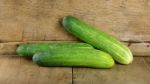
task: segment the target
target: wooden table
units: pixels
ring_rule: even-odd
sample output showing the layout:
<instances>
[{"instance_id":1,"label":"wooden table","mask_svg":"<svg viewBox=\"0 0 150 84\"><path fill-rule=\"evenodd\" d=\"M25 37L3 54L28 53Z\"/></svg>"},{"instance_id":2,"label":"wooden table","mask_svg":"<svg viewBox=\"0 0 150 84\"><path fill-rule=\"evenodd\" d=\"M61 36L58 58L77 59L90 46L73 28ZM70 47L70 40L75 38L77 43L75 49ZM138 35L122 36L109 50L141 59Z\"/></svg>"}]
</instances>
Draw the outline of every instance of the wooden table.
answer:
<instances>
[{"instance_id":1,"label":"wooden table","mask_svg":"<svg viewBox=\"0 0 150 84\"><path fill-rule=\"evenodd\" d=\"M0 0L0 84L150 84L150 0ZM102 30L116 37L121 41L127 45L131 50L134 55L134 60L132 64L126 66L117 64L111 69L100 69L82 68L60 67L41 67L37 65L30 60L17 56L15 51L17 47L20 43L25 43L27 42L32 43L52 41L74 41L78 40L78 39L66 31L61 24L62 18L67 15L72 15L77 17L88 23L92 24L98 27L98 29Z\"/></svg>"},{"instance_id":2,"label":"wooden table","mask_svg":"<svg viewBox=\"0 0 150 84\"><path fill-rule=\"evenodd\" d=\"M132 64L126 66L117 64L111 69L99 69L85 68L81 68L61 67L41 67L32 62L32 60L23 58L15 55L0 55L0 83L3 84L85 84L83 83L88 84L150 84L150 57L134 57L134 60Z\"/></svg>"}]
</instances>

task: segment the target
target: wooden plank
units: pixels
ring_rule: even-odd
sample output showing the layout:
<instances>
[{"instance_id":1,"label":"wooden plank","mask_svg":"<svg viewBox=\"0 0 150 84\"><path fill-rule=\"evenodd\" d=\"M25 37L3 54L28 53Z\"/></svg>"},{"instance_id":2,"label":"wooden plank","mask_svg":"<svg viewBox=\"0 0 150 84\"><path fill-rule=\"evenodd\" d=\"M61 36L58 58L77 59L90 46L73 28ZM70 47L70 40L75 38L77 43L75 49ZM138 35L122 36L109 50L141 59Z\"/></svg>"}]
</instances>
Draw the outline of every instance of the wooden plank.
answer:
<instances>
[{"instance_id":1,"label":"wooden plank","mask_svg":"<svg viewBox=\"0 0 150 84\"><path fill-rule=\"evenodd\" d=\"M60 42L58 41L29 41L25 42L12 42L4 43L0 43L0 54L3 55L15 55L16 53L16 48L17 48L19 44L24 43L41 43L56 42ZM127 44L128 46L131 50L134 56L150 56L150 43L130 43L124 42L126 46ZM76 41L63 41L66 42L78 42Z\"/></svg>"},{"instance_id":2,"label":"wooden plank","mask_svg":"<svg viewBox=\"0 0 150 84\"><path fill-rule=\"evenodd\" d=\"M129 47L134 55L137 56L150 56L150 43L131 43L129 46Z\"/></svg>"},{"instance_id":3,"label":"wooden plank","mask_svg":"<svg viewBox=\"0 0 150 84\"><path fill-rule=\"evenodd\" d=\"M3 55L12 55L16 54L16 49L21 42L13 42L9 43L0 43L0 54Z\"/></svg>"},{"instance_id":4,"label":"wooden plank","mask_svg":"<svg viewBox=\"0 0 150 84\"><path fill-rule=\"evenodd\" d=\"M70 0L63 0L63 2L59 0L31 0L1 0L0 3L0 41L6 42L13 41L21 41L38 40L36 41L43 40L78 40L73 36L65 31L60 23L62 17L68 15L73 15L81 19L98 27L98 28L111 34L123 41L136 41L141 42L146 41L150 41L150 4L149 6L150 1L148 0L117 0L119 1L113 0L85 0L87 1L79 0L74 0L76 1Z\"/></svg>"},{"instance_id":5,"label":"wooden plank","mask_svg":"<svg viewBox=\"0 0 150 84\"><path fill-rule=\"evenodd\" d=\"M74 68L73 71L73 79L74 77L73 82L75 84L150 84L150 79L149 81L150 75L150 57L135 57L133 63L129 65L118 65L118 64L111 69L98 69L82 68Z\"/></svg>"},{"instance_id":6,"label":"wooden plank","mask_svg":"<svg viewBox=\"0 0 150 84\"><path fill-rule=\"evenodd\" d=\"M10 42L4 43L0 43L0 55L16 55L16 50L19 45L23 43L45 43L56 42L54 43L59 42L61 42L59 41L27 41L25 42ZM62 42L78 42L80 41L60 41Z\"/></svg>"},{"instance_id":7,"label":"wooden plank","mask_svg":"<svg viewBox=\"0 0 150 84\"><path fill-rule=\"evenodd\" d=\"M137 43L127 42L123 42L125 45L129 47L132 52L134 56L150 56L150 43L149 42Z\"/></svg>"},{"instance_id":8,"label":"wooden plank","mask_svg":"<svg viewBox=\"0 0 150 84\"><path fill-rule=\"evenodd\" d=\"M31 60L22 58L18 56L11 56L7 55L7 56L0 55L0 83L3 84L71 84L72 82L72 68L65 68L51 67L47 68L49 67L41 67L32 62Z\"/></svg>"}]
</instances>

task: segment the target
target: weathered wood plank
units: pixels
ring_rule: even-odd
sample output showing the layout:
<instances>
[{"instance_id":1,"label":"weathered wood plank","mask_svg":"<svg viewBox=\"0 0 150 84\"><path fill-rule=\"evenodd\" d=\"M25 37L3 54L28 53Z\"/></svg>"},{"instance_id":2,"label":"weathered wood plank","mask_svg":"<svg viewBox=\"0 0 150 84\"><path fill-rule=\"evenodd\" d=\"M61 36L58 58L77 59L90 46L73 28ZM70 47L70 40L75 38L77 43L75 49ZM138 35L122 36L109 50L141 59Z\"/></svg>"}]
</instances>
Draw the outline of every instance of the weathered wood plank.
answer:
<instances>
[{"instance_id":1,"label":"weathered wood plank","mask_svg":"<svg viewBox=\"0 0 150 84\"><path fill-rule=\"evenodd\" d=\"M54 43L59 42L61 42L59 41L28 41L24 42L10 42L4 43L0 43L0 55L15 55L16 54L16 50L19 45L23 43L43 43L56 42ZM79 41L60 41L62 42L77 42Z\"/></svg>"},{"instance_id":2,"label":"weathered wood plank","mask_svg":"<svg viewBox=\"0 0 150 84\"><path fill-rule=\"evenodd\" d=\"M137 56L150 56L150 43L132 43L128 45L130 46L129 47L134 55Z\"/></svg>"},{"instance_id":3,"label":"weathered wood plank","mask_svg":"<svg viewBox=\"0 0 150 84\"><path fill-rule=\"evenodd\" d=\"M17 48L19 44L24 43L41 43L56 42L60 42L58 41L29 41L25 42L12 42L4 43L0 43L0 54L3 55L15 55L16 53L16 48ZM150 56L150 43L129 43L125 42L126 46L127 44L128 46L131 50L134 56ZM76 41L64 41L67 42L78 42Z\"/></svg>"},{"instance_id":4,"label":"weathered wood plank","mask_svg":"<svg viewBox=\"0 0 150 84\"><path fill-rule=\"evenodd\" d=\"M90 23L111 34L119 38L120 40L125 41L131 41L129 40L142 42L145 41L150 41L150 4L149 6L150 1L148 0L117 0L119 1L113 0L78 0L72 1L74 0L63 0L63 2L60 0L6 0L0 0L0 41L6 42L11 41L19 41L40 40L77 40L76 38L64 30L60 23L61 18L64 16L69 15L73 15L85 21L86 22Z\"/></svg>"},{"instance_id":5,"label":"weathered wood plank","mask_svg":"<svg viewBox=\"0 0 150 84\"><path fill-rule=\"evenodd\" d=\"M18 56L8 56L8 55L6 56L0 55L0 83L3 84L71 84L72 82L72 68L65 68L51 67L47 68L49 67L41 67L32 62L31 60L22 58Z\"/></svg>"},{"instance_id":6,"label":"weathered wood plank","mask_svg":"<svg viewBox=\"0 0 150 84\"><path fill-rule=\"evenodd\" d=\"M137 43L127 42L123 42L125 45L129 47L132 52L134 56L150 56L150 42Z\"/></svg>"},{"instance_id":7,"label":"weathered wood plank","mask_svg":"<svg viewBox=\"0 0 150 84\"><path fill-rule=\"evenodd\" d=\"M73 78L74 78L73 80L74 84L150 84L150 79L149 81L150 75L150 57L135 57L133 63L129 65L118 65L118 64L114 67L111 69L98 69L82 68L74 68L73 71Z\"/></svg>"}]
</instances>

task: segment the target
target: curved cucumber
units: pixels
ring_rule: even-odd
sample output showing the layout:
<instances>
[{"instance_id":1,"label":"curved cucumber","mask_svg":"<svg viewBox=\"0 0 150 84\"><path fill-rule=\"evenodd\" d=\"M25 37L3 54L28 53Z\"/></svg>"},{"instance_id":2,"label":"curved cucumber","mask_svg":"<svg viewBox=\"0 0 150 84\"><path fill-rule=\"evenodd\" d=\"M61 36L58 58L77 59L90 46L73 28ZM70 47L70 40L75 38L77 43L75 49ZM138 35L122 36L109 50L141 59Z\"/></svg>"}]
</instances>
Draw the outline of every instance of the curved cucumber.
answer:
<instances>
[{"instance_id":1,"label":"curved cucumber","mask_svg":"<svg viewBox=\"0 0 150 84\"><path fill-rule=\"evenodd\" d=\"M92 49L94 48L90 45L85 43L77 43L73 42L75 43L67 42L61 42L63 43L59 42L61 43L42 43L28 44L23 44L18 47L16 51L17 51L17 53L21 56L30 57L34 56L32 55L35 54L37 52L44 51L48 51L49 49L62 48L62 49L65 48L72 48L70 49L75 48L81 48L88 49Z\"/></svg>"},{"instance_id":2,"label":"curved cucumber","mask_svg":"<svg viewBox=\"0 0 150 84\"><path fill-rule=\"evenodd\" d=\"M39 65L44 66L64 66L68 67L66 66L75 67L84 67L101 68L110 68L114 65L114 61L110 55L106 53L99 50L93 49L52 49L52 50L44 52L39 52L35 53L33 57L33 61Z\"/></svg>"},{"instance_id":3,"label":"curved cucumber","mask_svg":"<svg viewBox=\"0 0 150 84\"><path fill-rule=\"evenodd\" d=\"M95 27L82 21L81 21L78 19L72 16L67 16L63 18L63 24L64 28L74 35L81 39L82 40L92 45L98 49L99 49L108 53L112 56L114 60L122 64L128 64L132 62L133 58L133 56L131 52L128 47L124 45L118 40L114 37L100 30L99 30Z\"/></svg>"}]
</instances>

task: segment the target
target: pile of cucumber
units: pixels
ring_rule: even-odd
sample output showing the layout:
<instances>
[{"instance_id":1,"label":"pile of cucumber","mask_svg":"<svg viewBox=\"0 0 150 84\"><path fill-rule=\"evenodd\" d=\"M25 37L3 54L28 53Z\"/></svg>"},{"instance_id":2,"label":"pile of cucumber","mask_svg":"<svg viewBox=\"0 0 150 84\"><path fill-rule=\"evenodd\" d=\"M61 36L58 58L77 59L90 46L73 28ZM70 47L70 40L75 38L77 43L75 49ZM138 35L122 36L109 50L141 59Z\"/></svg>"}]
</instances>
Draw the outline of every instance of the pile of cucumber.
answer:
<instances>
[{"instance_id":1,"label":"pile of cucumber","mask_svg":"<svg viewBox=\"0 0 150 84\"><path fill-rule=\"evenodd\" d=\"M66 16L65 18L64 16L62 23L64 27L66 30L86 43L72 42L57 42L43 43L21 44L16 50L19 56L28 57L28 58L32 58L33 62L37 63L38 65L45 66L56 66L75 67L82 67L101 68L110 68L114 66L115 62L122 64L128 64L132 62L133 60L133 56L131 52L128 47L123 44L118 40L114 37L102 31L97 29L97 28L78 19L72 16Z\"/></svg>"}]
</instances>

